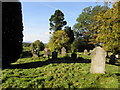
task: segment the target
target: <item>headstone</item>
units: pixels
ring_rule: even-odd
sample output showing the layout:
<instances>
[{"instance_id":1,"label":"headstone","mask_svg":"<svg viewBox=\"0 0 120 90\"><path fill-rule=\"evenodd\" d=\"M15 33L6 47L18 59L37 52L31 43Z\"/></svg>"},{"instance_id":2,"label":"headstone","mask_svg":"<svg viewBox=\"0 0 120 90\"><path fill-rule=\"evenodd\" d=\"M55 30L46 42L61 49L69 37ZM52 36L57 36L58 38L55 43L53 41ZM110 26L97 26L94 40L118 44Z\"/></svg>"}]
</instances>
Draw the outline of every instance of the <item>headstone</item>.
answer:
<instances>
[{"instance_id":1,"label":"headstone","mask_svg":"<svg viewBox=\"0 0 120 90\"><path fill-rule=\"evenodd\" d=\"M88 55L88 52L86 48L84 51L84 55Z\"/></svg>"},{"instance_id":2,"label":"headstone","mask_svg":"<svg viewBox=\"0 0 120 90\"><path fill-rule=\"evenodd\" d=\"M55 51L53 52L52 53L52 57L53 61L55 59L57 59L57 57L58 53Z\"/></svg>"},{"instance_id":3,"label":"headstone","mask_svg":"<svg viewBox=\"0 0 120 90\"><path fill-rule=\"evenodd\" d=\"M62 56L66 56L66 50L64 46L61 50L61 54Z\"/></svg>"},{"instance_id":4,"label":"headstone","mask_svg":"<svg viewBox=\"0 0 120 90\"><path fill-rule=\"evenodd\" d=\"M109 63L111 64L115 64L116 59L115 55L111 55L110 58Z\"/></svg>"},{"instance_id":5,"label":"headstone","mask_svg":"<svg viewBox=\"0 0 120 90\"><path fill-rule=\"evenodd\" d=\"M106 58L104 57L106 57L106 53L103 48L102 49L99 45L99 47L97 47L93 50L91 54L92 58L90 72L93 73L103 73L104 75L105 71L105 62Z\"/></svg>"},{"instance_id":6,"label":"headstone","mask_svg":"<svg viewBox=\"0 0 120 90\"><path fill-rule=\"evenodd\" d=\"M44 56L49 58L50 52L50 50L46 48L44 49L44 53L45 51Z\"/></svg>"},{"instance_id":7,"label":"headstone","mask_svg":"<svg viewBox=\"0 0 120 90\"><path fill-rule=\"evenodd\" d=\"M33 53L32 59L33 58L37 58L38 56L38 55Z\"/></svg>"},{"instance_id":8,"label":"headstone","mask_svg":"<svg viewBox=\"0 0 120 90\"><path fill-rule=\"evenodd\" d=\"M120 54L118 53L119 54L115 55L117 59L120 59Z\"/></svg>"},{"instance_id":9,"label":"headstone","mask_svg":"<svg viewBox=\"0 0 120 90\"><path fill-rule=\"evenodd\" d=\"M77 54L73 52L71 55L72 60L73 59L76 59L77 58Z\"/></svg>"},{"instance_id":10,"label":"headstone","mask_svg":"<svg viewBox=\"0 0 120 90\"><path fill-rule=\"evenodd\" d=\"M38 48L36 48L31 51L33 56L31 57L34 58L39 57L39 52Z\"/></svg>"},{"instance_id":11,"label":"headstone","mask_svg":"<svg viewBox=\"0 0 120 90\"><path fill-rule=\"evenodd\" d=\"M48 49L46 48L44 50L46 53Z\"/></svg>"}]
</instances>

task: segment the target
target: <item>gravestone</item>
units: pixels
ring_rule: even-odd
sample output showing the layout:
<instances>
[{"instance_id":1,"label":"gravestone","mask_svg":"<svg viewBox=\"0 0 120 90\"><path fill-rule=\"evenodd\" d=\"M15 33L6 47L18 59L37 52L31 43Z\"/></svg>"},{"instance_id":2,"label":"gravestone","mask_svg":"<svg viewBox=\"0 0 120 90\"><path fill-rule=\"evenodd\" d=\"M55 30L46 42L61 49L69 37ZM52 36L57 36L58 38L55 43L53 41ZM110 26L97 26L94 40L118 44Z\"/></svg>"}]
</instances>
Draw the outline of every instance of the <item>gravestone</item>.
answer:
<instances>
[{"instance_id":1,"label":"gravestone","mask_svg":"<svg viewBox=\"0 0 120 90\"><path fill-rule=\"evenodd\" d=\"M46 48L44 50L46 53L48 49Z\"/></svg>"},{"instance_id":2,"label":"gravestone","mask_svg":"<svg viewBox=\"0 0 120 90\"><path fill-rule=\"evenodd\" d=\"M32 59L33 58L37 58L38 56L38 55L33 53Z\"/></svg>"},{"instance_id":3,"label":"gravestone","mask_svg":"<svg viewBox=\"0 0 120 90\"><path fill-rule=\"evenodd\" d=\"M115 55L116 58L120 58L119 57L118 53L117 55Z\"/></svg>"},{"instance_id":4,"label":"gravestone","mask_svg":"<svg viewBox=\"0 0 120 90\"><path fill-rule=\"evenodd\" d=\"M88 52L86 48L84 51L84 55L88 55Z\"/></svg>"},{"instance_id":5,"label":"gravestone","mask_svg":"<svg viewBox=\"0 0 120 90\"><path fill-rule=\"evenodd\" d=\"M50 52L50 50L46 48L44 50L44 56L49 58Z\"/></svg>"},{"instance_id":6,"label":"gravestone","mask_svg":"<svg viewBox=\"0 0 120 90\"><path fill-rule=\"evenodd\" d=\"M62 56L66 56L66 50L64 46L61 50L61 54Z\"/></svg>"},{"instance_id":7,"label":"gravestone","mask_svg":"<svg viewBox=\"0 0 120 90\"><path fill-rule=\"evenodd\" d=\"M57 57L58 53L55 51L53 52L52 53L52 57L53 61L55 59L57 59Z\"/></svg>"},{"instance_id":8,"label":"gravestone","mask_svg":"<svg viewBox=\"0 0 120 90\"><path fill-rule=\"evenodd\" d=\"M38 48L36 48L31 51L32 53L32 58L40 57L39 56L39 52Z\"/></svg>"},{"instance_id":9,"label":"gravestone","mask_svg":"<svg viewBox=\"0 0 120 90\"><path fill-rule=\"evenodd\" d=\"M96 47L91 53L92 58L90 59L92 59L91 64L90 72L93 73L103 73L104 75L105 71L105 62L106 58L104 57L106 57L106 53L103 48L102 48L99 46L100 47Z\"/></svg>"},{"instance_id":10,"label":"gravestone","mask_svg":"<svg viewBox=\"0 0 120 90\"><path fill-rule=\"evenodd\" d=\"M116 59L115 55L111 55L110 58L109 63L111 64L115 64Z\"/></svg>"},{"instance_id":11,"label":"gravestone","mask_svg":"<svg viewBox=\"0 0 120 90\"><path fill-rule=\"evenodd\" d=\"M77 54L73 52L71 55L72 60L73 59L76 59L77 58Z\"/></svg>"}]
</instances>

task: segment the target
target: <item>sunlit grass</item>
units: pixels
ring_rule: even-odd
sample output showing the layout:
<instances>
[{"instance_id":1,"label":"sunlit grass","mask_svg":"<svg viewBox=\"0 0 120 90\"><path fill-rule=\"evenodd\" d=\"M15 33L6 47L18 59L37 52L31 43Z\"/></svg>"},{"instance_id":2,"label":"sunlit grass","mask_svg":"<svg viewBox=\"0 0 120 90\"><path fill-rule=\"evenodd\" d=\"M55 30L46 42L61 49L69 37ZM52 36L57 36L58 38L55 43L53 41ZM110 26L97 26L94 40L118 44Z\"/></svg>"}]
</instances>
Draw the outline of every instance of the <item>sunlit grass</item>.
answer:
<instances>
[{"instance_id":1,"label":"sunlit grass","mask_svg":"<svg viewBox=\"0 0 120 90\"><path fill-rule=\"evenodd\" d=\"M33 68L25 69L6 69L2 70L2 87L5 88L118 88L118 78L120 74L120 72L118 72L118 66L106 64L106 74L91 74L90 71L90 63L54 63L50 63L50 64L42 66L42 67ZM19 59L14 63L12 64L17 64L33 62L41 61L45 61L49 58L43 58L41 57L39 58L34 59L30 58L23 58ZM84 56L82 52L81 55L81 56L86 59L90 59L90 56Z\"/></svg>"}]
</instances>

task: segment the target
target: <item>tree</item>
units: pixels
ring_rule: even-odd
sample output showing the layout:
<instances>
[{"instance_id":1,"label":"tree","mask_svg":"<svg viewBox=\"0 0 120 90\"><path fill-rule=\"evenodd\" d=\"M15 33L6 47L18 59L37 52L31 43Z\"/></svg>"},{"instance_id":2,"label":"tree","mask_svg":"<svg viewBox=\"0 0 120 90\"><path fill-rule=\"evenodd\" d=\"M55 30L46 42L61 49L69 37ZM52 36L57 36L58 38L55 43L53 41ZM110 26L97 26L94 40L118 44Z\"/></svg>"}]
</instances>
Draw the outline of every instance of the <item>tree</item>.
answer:
<instances>
[{"instance_id":1,"label":"tree","mask_svg":"<svg viewBox=\"0 0 120 90\"><path fill-rule=\"evenodd\" d=\"M69 39L70 38L68 42L69 44L73 44L72 43L74 40L75 39L74 36L73 30L71 30L71 27L67 26L66 26L64 30L68 35Z\"/></svg>"},{"instance_id":2,"label":"tree","mask_svg":"<svg viewBox=\"0 0 120 90\"><path fill-rule=\"evenodd\" d=\"M22 51L22 44L23 38L23 34L22 30L23 32L22 16L21 7L21 3L19 2L2 2L2 64L3 68L6 68L9 64L10 66L10 63L14 62L19 58Z\"/></svg>"},{"instance_id":3,"label":"tree","mask_svg":"<svg viewBox=\"0 0 120 90\"><path fill-rule=\"evenodd\" d=\"M29 43L23 42L23 47L30 47L31 43Z\"/></svg>"},{"instance_id":4,"label":"tree","mask_svg":"<svg viewBox=\"0 0 120 90\"><path fill-rule=\"evenodd\" d=\"M76 38L78 37L82 37L83 38L87 41L89 41L89 36L90 36L92 32L90 30L91 26L90 26L92 22L93 24L93 20L92 19L94 15L95 15L102 10L104 10L106 7L106 9L109 7L100 6L96 6L92 8L90 5L89 7L85 8L84 8L82 12L76 20L78 22L74 25L73 29L74 27L74 30Z\"/></svg>"},{"instance_id":5,"label":"tree","mask_svg":"<svg viewBox=\"0 0 120 90\"><path fill-rule=\"evenodd\" d=\"M88 50L92 50L95 46L92 44L87 44L89 43L82 38L78 38L76 39L75 39L71 45L71 49L72 53L74 51L83 52L86 48Z\"/></svg>"},{"instance_id":6,"label":"tree","mask_svg":"<svg viewBox=\"0 0 120 90\"><path fill-rule=\"evenodd\" d=\"M69 38L69 40L66 47L67 51L69 51L70 53L71 49L71 45L73 42L75 38L74 37L74 33L72 29L71 31L71 27L67 26L64 28L64 30L67 34Z\"/></svg>"},{"instance_id":7,"label":"tree","mask_svg":"<svg viewBox=\"0 0 120 90\"><path fill-rule=\"evenodd\" d=\"M40 51L44 50L44 44L39 40L37 40L30 45L30 50L36 50L36 48L39 52Z\"/></svg>"},{"instance_id":8,"label":"tree","mask_svg":"<svg viewBox=\"0 0 120 90\"><path fill-rule=\"evenodd\" d=\"M67 24L66 20L65 22L64 19L64 15L60 10L56 10L54 14L52 15L51 16L49 20L50 22L50 30L52 31L53 29L54 32L62 29L63 26Z\"/></svg>"},{"instance_id":9,"label":"tree","mask_svg":"<svg viewBox=\"0 0 120 90\"><path fill-rule=\"evenodd\" d=\"M59 51L62 47L66 47L67 44L69 40L69 38L66 32L62 30L60 30L55 32L54 32L51 38L50 39L49 44L48 42L47 46L51 51L58 50Z\"/></svg>"},{"instance_id":10,"label":"tree","mask_svg":"<svg viewBox=\"0 0 120 90\"><path fill-rule=\"evenodd\" d=\"M91 37L93 37L91 41L93 40L97 43L101 44L104 48L105 50L115 52L113 53L118 53L120 50L120 43L119 45L120 39L120 29L119 27L120 23L119 14L120 16L119 11L120 1L118 2L117 2L112 6L114 7L110 9L105 12L101 12L94 16L94 22L91 26L93 27L91 30L97 33L91 35ZM93 24L96 23L95 25Z\"/></svg>"}]
</instances>

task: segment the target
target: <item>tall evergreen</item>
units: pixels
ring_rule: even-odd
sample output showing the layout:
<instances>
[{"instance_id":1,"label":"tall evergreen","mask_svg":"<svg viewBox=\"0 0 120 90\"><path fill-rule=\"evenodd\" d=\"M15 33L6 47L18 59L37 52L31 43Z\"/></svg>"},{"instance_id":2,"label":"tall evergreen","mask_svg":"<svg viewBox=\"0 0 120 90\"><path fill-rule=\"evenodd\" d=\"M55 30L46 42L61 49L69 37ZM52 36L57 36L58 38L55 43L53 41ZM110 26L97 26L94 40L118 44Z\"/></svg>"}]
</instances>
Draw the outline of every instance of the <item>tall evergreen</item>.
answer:
<instances>
[{"instance_id":1,"label":"tall evergreen","mask_svg":"<svg viewBox=\"0 0 120 90\"><path fill-rule=\"evenodd\" d=\"M62 27L68 23L65 21L64 20L64 13L63 15L62 11L58 10L57 9L53 15L52 14L49 20L50 22L50 28L51 32L53 29L53 32L55 32L59 30L62 30Z\"/></svg>"},{"instance_id":2,"label":"tall evergreen","mask_svg":"<svg viewBox=\"0 0 120 90\"><path fill-rule=\"evenodd\" d=\"M19 58L22 51L22 44L23 38L23 34L22 30L23 32L22 16L21 7L21 3L19 2L2 2L2 64L3 68L8 66L9 64L10 66L10 63L14 62Z\"/></svg>"}]
</instances>

